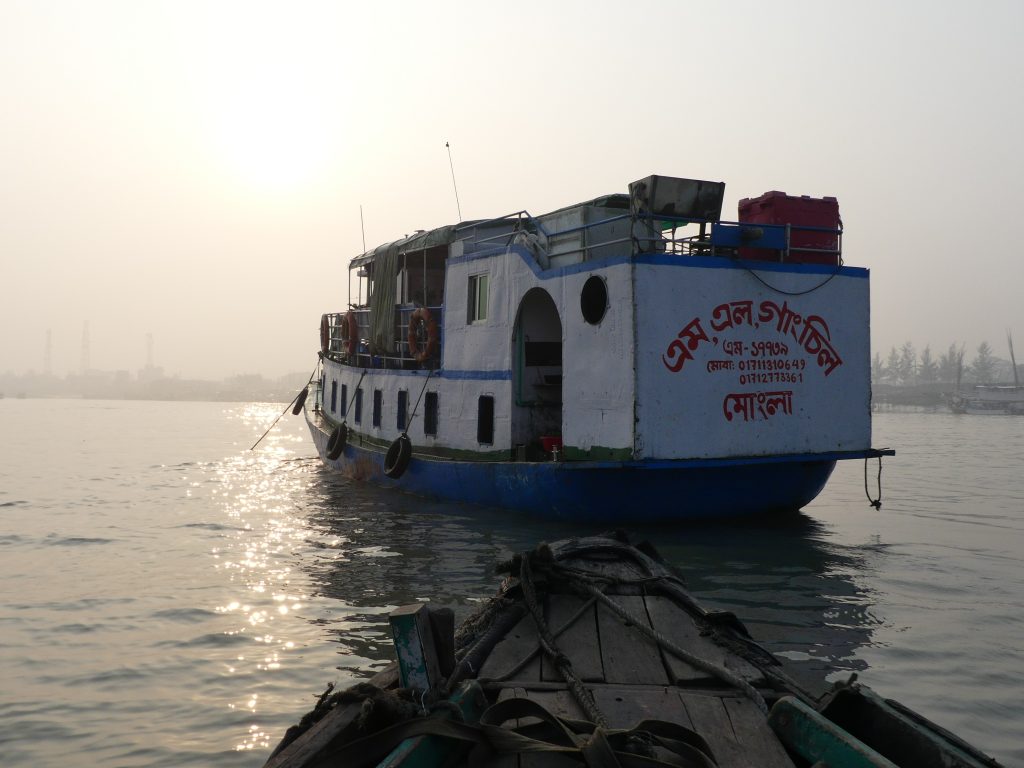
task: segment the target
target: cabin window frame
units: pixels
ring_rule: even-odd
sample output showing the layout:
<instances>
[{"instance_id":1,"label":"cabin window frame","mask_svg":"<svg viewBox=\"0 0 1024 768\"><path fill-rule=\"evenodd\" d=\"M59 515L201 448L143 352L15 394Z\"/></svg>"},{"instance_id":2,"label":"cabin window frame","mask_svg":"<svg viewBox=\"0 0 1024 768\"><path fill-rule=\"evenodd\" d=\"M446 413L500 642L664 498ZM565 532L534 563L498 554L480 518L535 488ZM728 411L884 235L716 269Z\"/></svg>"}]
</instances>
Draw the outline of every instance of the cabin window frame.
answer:
<instances>
[{"instance_id":1,"label":"cabin window frame","mask_svg":"<svg viewBox=\"0 0 1024 768\"><path fill-rule=\"evenodd\" d=\"M495 397L491 392L478 396L477 431L477 443L483 445L489 445L493 446L494 442L495 422Z\"/></svg>"},{"instance_id":2,"label":"cabin window frame","mask_svg":"<svg viewBox=\"0 0 1024 768\"><path fill-rule=\"evenodd\" d=\"M332 380L330 405L330 409L332 413L337 413L336 409L337 401L338 388L338 384L337 380Z\"/></svg>"},{"instance_id":3,"label":"cabin window frame","mask_svg":"<svg viewBox=\"0 0 1024 768\"><path fill-rule=\"evenodd\" d=\"M359 387L355 390L354 397L354 423L361 424L363 399L363 387Z\"/></svg>"},{"instance_id":4,"label":"cabin window frame","mask_svg":"<svg viewBox=\"0 0 1024 768\"><path fill-rule=\"evenodd\" d=\"M348 395L348 388L347 384L341 384L341 400L340 402L341 406L340 413L343 421L347 415Z\"/></svg>"},{"instance_id":5,"label":"cabin window frame","mask_svg":"<svg viewBox=\"0 0 1024 768\"><path fill-rule=\"evenodd\" d=\"M403 434L408 428L408 419L409 413L408 409L409 401L409 390L399 390L397 394L396 413L396 429Z\"/></svg>"},{"instance_id":6,"label":"cabin window frame","mask_svg":"<svg viewBox=\"0 0 1024 768\"><path fill-rule=\"evenodd\" d=\"M482 272L469 275L468 280L467 311L467 324L471 325L486 322L488 318L489 306L489 273Z\"/></svg>"},{"instance_id":7,"label":"cabin window frame","mask_svg":"<svg viewBox=\"0 0 1024 768\"><path fill-rule=\"evenodd\" d=\"M375 388L373 391L372 416L372 427L380 429L382 422L382 414L383 392L380 388Z\"/></svg>"},{"instance_id":8,"label":"cabin window frame","mask_svg":"<svg viewBox=\"0 0 1024 768\"><path fill-rule=\"evenodd\" d=\"M437 437L439 424L439 393L436 391L427 391L424 396L423 429L424 436Z\"/></svg>"}]
</instances>

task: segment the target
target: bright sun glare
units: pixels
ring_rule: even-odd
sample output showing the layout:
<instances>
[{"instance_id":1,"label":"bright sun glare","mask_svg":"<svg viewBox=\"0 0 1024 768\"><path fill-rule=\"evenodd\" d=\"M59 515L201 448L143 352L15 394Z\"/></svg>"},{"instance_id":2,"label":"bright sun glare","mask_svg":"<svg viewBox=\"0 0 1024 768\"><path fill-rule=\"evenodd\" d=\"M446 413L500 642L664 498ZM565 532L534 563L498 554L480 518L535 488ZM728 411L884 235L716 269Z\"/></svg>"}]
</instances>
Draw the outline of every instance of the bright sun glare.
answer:
<instances>
[{"instance_id":1,"label":"bright sun glare","mask_svg":"<svg viewBox=\"0 0 1024 768\"><path fill-rule=\"evenodd\" d=\"M308 183L325 170L341 145L338 73L342 68L332 56L333 49L317 37L317 25L303 14L285 14L265 8L259 13L239 13L237 6L227 5L214 14L214 27L218 30L204 76L217 155L227 171L243 184L279 191Z\"/></svg>"},{"instance_id":2,"label":"bright sun glare","mask_svg":"<svg viewBox=\"0 0 1024 768\"><path fill-rule=\"evenodd\" d=\"M309 181L325 163L330 150L331 134L330 120L307 83L290 79L283 73L264 73L265 77L260 79L253 78L223 96L217 107L218 115L219 151L232 170L244 183L275 188L290 187Z\"/></svg>"}]
</instances>

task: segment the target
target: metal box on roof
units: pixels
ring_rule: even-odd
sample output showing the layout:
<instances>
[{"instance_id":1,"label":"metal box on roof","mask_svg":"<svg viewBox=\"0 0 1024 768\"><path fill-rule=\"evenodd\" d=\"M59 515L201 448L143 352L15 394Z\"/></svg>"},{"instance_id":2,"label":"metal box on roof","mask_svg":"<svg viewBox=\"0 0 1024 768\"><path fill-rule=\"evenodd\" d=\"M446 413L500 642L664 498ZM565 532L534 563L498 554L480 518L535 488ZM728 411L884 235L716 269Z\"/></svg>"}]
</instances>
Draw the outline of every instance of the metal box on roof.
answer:
<instances>
[{"instance_id":1,"label":"metal box on roof","mask_svg":"<svg viewBox=\"0 0 1024 768\"><path fill-rule=\"evenodd\" d=\"M840 258L840 245L841 223L837 198L831 197L815 198L807 196L792 196L780 191L769 191L756 198L745 198L739 201L739 223L782 226L789 225L788 249L779 251L761 248L739 248L739 258L748 259L838 265Z\"/></svg>"},{"instance_id":2,"label":"metal box on roof","mask_svg":"<svg viewBox=\"0 0 1024 768\"><path fill-rule=\"evenodd\" d=\"M724 182L718 182L653 175L629 184L631 209L634 214L671 217L700 221L716 221L720 218L725 186Z\"/></svg>"}]
</instances>

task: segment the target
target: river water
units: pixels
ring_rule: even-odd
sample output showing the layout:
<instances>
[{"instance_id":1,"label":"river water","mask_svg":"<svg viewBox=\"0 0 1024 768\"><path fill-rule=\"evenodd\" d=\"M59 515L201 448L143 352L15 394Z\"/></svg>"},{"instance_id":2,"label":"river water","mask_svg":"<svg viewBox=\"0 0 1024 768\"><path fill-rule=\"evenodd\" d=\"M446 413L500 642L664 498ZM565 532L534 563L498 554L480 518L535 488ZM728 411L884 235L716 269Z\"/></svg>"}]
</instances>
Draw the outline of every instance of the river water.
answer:
<instances>
[{"instance_id":1,"label":"river water","mask_svg":"<svg viewBox=\"0 0 1024 768\"><path fill-rule=\"evenodd\" d=\"M428 598L466 614L497 586L491 568L499 558L543 540L594 532L471 508L438 504L349 482L322 469L300 417L285 416L255 453L248 450L284 405L4 399L0 403L0 760L6 766L260 766L285 729L307 710L329 681L345 685L379 670L391 656L385 618L393 607ZM875 444L898 449L883 465L881 511L872 510L865 499L863 462L841 463L826 491L803 512L775 524L626 528L636 538L649 538L680 569L705 605L732 610L805 681L845 679L852 671L883 695L898 699L1012 766L1024 766L1024 418L955 416L941 413L883 413L875 415ZM869 481L874 496L877 468L871 463Z\"/></svg>"}]
</instances>

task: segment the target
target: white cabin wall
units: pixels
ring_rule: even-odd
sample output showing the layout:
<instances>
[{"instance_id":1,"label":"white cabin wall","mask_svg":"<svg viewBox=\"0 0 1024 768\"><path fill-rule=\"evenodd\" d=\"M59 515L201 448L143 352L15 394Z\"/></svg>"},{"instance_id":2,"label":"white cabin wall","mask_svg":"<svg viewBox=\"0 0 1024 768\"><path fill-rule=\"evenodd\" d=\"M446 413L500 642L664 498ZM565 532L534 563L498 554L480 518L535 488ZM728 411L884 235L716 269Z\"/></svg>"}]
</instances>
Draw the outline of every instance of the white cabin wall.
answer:
<instances>
[{"instance_id":1,"label":"white cabin wall","mask_svg":"<svg viewBox=\"0 0 1024 768\"><path fill-rule=\"evenodd\" d=\"M567 458L588 456L630 458L632 454L634 418L633 294L629 262L568 275L557 283L562 289L555 299L563 308L563 439ZM587 279L595 275L605 279L609 305L605 315L596 326L584 321L580 304L581 291Z\"/></svg>"},{"instance_id":2,"label":"white cabin wall","mask_svg":"<svg viewBox=\"0 0 1024 768\"><path fill-rule=\"evenodd\" d=\"M519 257L500 255L485 257L468 257L449 261L445 285L445 341L441 365L445 371L493 371L508 369L511 346L511 330L516 308L510 305L511 264L520 262ZM487 274L489 279L488 296L488 318L468 325L469 277L477 274Z\"/></svg>"},{"instance_id":3,"label":"white cabin wall","mask_svg":"<svg viewBox=\"0 0 1024 768\"><path fill-rule=\"evenodd\" d=\"M323 412L336 423L342 421L341 402L341 386L347 385L350 405L358 384L363 391L362 419L355 423L354 405L348 409L347 422L356 441L361 434L389 444L402 433L397 427L398 394L401 389L408 392L408 420L416 407L416 414L406 426L414 446L428 448L441 447L483 453L506 450L510 444L510 423L508 409L502 409L499 404L508 402L511 395L510 382L502 380L443 380L433 375L427 382L427 371L404 371L369 369L363 377L363 369L325 361L326 382L323 398ZM483 394L495 397L494 438L492 445L477 443L478 401ZM438 429L435 437L424 433L424 402L420 392L438 392ZM373 389L382 390L381 426L373 427ZM331 383L338 381L337 409L330 410Z\"/></svg>"},{"instance_id":4,"label":"white cabin wall","mask_svg":"<svg viewBox=\"0 0 1024 768\"><path fill-rule=\"evenodd\" d=\"M869 283L866 270L848 269L830 279L830 272L794 273L767 270L759 272L764 281L791 294L814 288L804 295L786 295L770 289L747 270L690 266L669 263L636 265L637 319L637 457L662 459L728 457L862 450L870 447ZM780 313L771 306L791 312L789 327L779 330ZM733 321L727 322L722 306L735 302ZM814 317L813 327L826 333L800 335ZM749 316L743 312L743 302L749 302ZM842 361L833 367L831 355Z\"/></svg>"},{"instance_id":5,"label":"white cabin wall","mask_svg":"<svg viewBox=\"0 0 1024 768\"><path fill-rule=\"evenodd\" d=\"M522 296L535 287L547 291L555 303L562 326L562 435L567 457L597 449L603 455L631 456L633 445L634 366L632 352L632 287L629 262L606 266L595 264L593 270L582 269L583 265L540 271L532 255L514 245L509 253L449 259L445 299L446 313L443 369L453 376L458 372L494 370L510 371L512 359L512 334ZM606 280L610 306L601 322L594 327L583 320L579 298L586 279L596 274ZM486 272L490 277L489 314L486 322L466 326L469 276ZM504 380L502 389L509 396L496 400L496 415L506 419L511 409L512 383ZM503 421L501 436L509 446L522 438L512 436ZM500 439L496 423L496 443Z\"/></svg>"}]
</instances>

